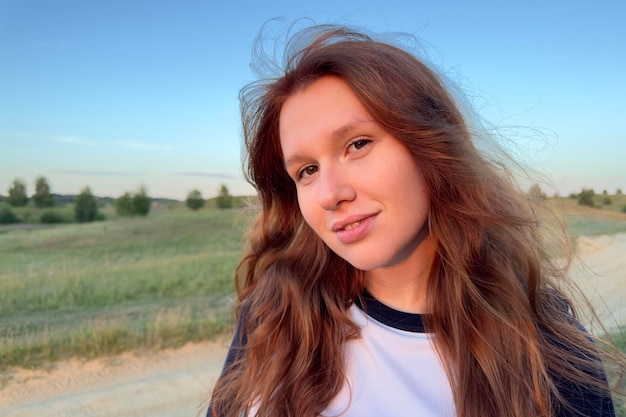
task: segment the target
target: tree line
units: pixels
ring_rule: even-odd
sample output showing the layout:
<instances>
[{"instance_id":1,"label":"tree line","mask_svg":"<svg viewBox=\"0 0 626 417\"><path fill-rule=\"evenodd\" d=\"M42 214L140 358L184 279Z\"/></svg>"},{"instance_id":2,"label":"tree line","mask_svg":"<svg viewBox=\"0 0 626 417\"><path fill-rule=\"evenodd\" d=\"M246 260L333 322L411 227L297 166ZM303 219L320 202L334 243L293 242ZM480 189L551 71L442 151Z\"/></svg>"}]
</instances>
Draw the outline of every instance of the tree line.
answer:
<instances>
[{"instance_id":1,"label":"tree line","mask_svg":"<svg viewBox=\"0 0 626 417\"><path fill-rule=\"evenodd\" d=\"M225 185L221 185L218 195L215 200L217 208L222 209L232 208L234 205L234 197L230 194L228 189ZM195 189L188 193L187 197L185 201L187 207L194 211L198 210L205 206L206 201L199 190Z\"/></svg>"},{"instance_id":2,"label":"tree line","mask_svg":"<svg viewBox=\"0 0 626 417\"><path fill-rule=\"evenodd\" d=\"M66 198L62 199L52 193L48 180L42 176L38 176L35 182L35 191L31 197L28 197L26 183L16 178L10 186L6 197L0 196L0 201L7 204L0 204L0 224L16 223L20 220L11 208L28 206L30 201L34 207L45 209L51 209L41 213L40 222L45 223L61 223L67 221L60 213L52 209L60 199L62 203L73 203L73 219L77 222L89 222L106 219L99 211L99 202L88 187L83 188L79 194L71 201ZM152 206L152 199L148 194L146 188L142 186L136 193L126 192L113 201L116 213L119 217L140 216L147 216ZM196 211L206 204L199 190L195 189L189 192L185 201L187 208ZM233 198L225 185L221 185L216 201L216 206L221 209L233 207Z\"/></svg>"},{"instance_id":3,"label":"tree line","mask_svg":"<svg viewBox=\"0 0 626 417\"><path fill-rule=\"evenodd\" d=\"M598 198L596 198L596 194L592 188L588 189L583 188L583 190L579 193L573 193L569 195L569 198L576 199L578 200L578 204L590 207L600 207L601 205L605 205L609 206L613 204L613 198L608 194L607 190L603 190L598 204ZM617 189L615 196L620 198L623 194L621 189ZM622 209L623 212L626 212L626 205Z\"/></svg>"},{"instance_id":4,"label":"tree line","mask_svg":"<svg viewBox=\"0 0 626 417\"><path fill-rule=\"evenodd\" d=\"M617 188L614 197L611 196L605 188L600 195L596 194L593 188L584 188L579 193L572 193L567 196L570 199L576 200L578 205L597 208L601 208L603 206L611 206L614 202L614 198L622 202L623 192L621 188ZM547 198L547 195L543 192L538 184L533 184L528 191L528 195L535 200L543 200ZM626 212L626 205L621 208L621 212Z\"/></svg>"}]
</instances>

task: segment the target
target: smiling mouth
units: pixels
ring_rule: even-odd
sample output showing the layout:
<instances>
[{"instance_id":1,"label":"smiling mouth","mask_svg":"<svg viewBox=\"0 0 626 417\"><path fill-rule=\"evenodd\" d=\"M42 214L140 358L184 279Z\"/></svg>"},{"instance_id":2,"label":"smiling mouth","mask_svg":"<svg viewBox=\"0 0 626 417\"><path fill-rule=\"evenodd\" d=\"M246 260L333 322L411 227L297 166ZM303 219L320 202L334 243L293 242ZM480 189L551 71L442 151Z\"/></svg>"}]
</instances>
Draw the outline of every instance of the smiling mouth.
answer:
<instances>
[{"instance_id":1,"label":"smiling mouth","mask_svg":"<svg viewBox=\"0 0 626 417\"><path fill-rule=\"evenodd\" d=\"M364 223L369 223L371 219L377 216L378 212L373 212L373 213L353 215L341 220L334 223L328 228L334 232L344 232L352 230L361 226L362 227Z\"/></svg>"},{"instance_id":2,"label":"smiling mouth","mask_svg":"<svg viewBox=\"0 0 626 417\"><path fill-rule=\"evenodd\" d=\"M374 226L375 219L378 213L373 213L365 216L361 215L346 219L346 222L342 224L340 222L333 227L333 230L336 234L337 239L344 244L350 244L358 241L362 239L371 231Z\"/></svg>"},{"instance_id":3,"label":"smiling mouth","mask_svg":"<svg viewBox=\"0 0 626 417\"><path fill-rule=\"evenodd\" d=\"M352 223L345 226L342 230L347 231L352 229L360 225L361 223L361 221L357 221L357 222Z\"/></svg>"}]
</instances>

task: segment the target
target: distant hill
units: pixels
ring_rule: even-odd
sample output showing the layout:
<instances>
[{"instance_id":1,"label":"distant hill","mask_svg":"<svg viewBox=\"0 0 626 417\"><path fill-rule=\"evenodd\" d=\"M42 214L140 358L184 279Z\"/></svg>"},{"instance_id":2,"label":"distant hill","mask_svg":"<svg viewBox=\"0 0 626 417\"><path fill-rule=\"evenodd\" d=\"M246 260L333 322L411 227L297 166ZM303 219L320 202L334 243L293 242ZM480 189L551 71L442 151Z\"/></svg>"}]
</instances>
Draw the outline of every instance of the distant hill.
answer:
<instances>
[{"instance_id":1,"label":"distant hill","mask_svg":"<svg viewBox=\"0 0 626 417\"><path fill-rule=\"evenodd\" d=\"M77 196L73 194L70 195L52 194L55 202L55 206L60 206L68 204L73 204ZM96 200L101 204L114 204L117 198L95 196ZM152 198L152 201L164 204L169 203L180 203L180 200L171 199L165 198Z\"/></svg>"},{"instance_id":2,"label":"distant hill","mask_svg":"<svg viewBox=\"0 0 626 417\"><path fill-rule=\"evenodd\" d=\"M77 196L76 194L58 194L52 193L55 205L56 206L62 206L74 203ZM235 207L244 207L251 204L256 204L257 200L257 196L233 196L233 202ZM173 199L156 197L158 198L151 197L152 201L163 205L184 203L184 201ZM116 198L104 196L95 196L96 200L102 205L111 204L111 205L115 204ZM206 200L208 205L211 207L215 207L215 201L218 197L213 197ZM6 199L6 196L0 194L0 203ZM29 205L32 204L29 200Z\"/></svg>"},{"instance_id":3,"label":"distant hill","mask_svg":"<svg viewBox=\"0 0 626 417\"><path fill-rule=\"evenodd\" d=\"M258 205L258 196L232 196L233 200L233 207L240 208L247 207L251 205ZM214 197L206 199L206 204L207 208L216 208L217 206L216 201L218 197Z\"/></svg>"}]
</instances>

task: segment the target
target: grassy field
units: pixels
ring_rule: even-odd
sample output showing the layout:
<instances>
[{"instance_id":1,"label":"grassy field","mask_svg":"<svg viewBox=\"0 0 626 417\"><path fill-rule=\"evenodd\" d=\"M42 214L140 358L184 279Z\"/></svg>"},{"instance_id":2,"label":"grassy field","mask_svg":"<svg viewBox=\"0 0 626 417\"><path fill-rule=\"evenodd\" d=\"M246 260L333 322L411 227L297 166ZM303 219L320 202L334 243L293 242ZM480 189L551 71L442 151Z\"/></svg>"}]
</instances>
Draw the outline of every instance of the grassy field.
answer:
<instances>
[{"instance_id":1,"label":"grassy field","mask_svg":"<svg viewBox=\"0 0 626 417\"><path fill-rule=\"evenodd\" d=\"M562 198L552 198L547 200L548 205L553 212L562 217L565 223L568 233L573 236L585 235L589 236L619 233L626 232L626 212L622 211L626 204L626 196L620 195L612 195L613 204L609 205L601 205L600 196L596 196L596 200L597 207L590 207L578 205L576 199Z\"/></svg>"},{"instance_id":2,"label":"grassy field","mask_svg":"<svg viewBox=\"0 0 626 417\"><path fill-rule=\"evenodd\" d=\"M127 218L95 223L29 227L25 226L0 229L0 368L10 365L33 366L71 356L91 357L144 347L178 346L190 341L205 340L230 329L233 294L233 272L240 256L243 225L237 226L235 210L193 212L186 210L169 210L161 212L156 211L146 218Z\"/></svg>"}]
</instances>

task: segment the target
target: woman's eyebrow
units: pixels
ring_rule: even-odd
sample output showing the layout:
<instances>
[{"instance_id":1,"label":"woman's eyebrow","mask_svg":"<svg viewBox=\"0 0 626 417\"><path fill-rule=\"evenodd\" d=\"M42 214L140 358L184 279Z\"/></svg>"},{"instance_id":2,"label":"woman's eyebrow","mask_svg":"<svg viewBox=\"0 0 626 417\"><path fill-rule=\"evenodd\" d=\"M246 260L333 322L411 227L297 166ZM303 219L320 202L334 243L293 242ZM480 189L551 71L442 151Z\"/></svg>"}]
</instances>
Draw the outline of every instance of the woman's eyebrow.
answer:
<instances>
[{"instance_id":1,"label":"woman's eyebrow","mask_svg":"<svg viewBox=\"0 0 626 417\"><path fill-rule=\"evenodd\" d=\"M371 119L356 119L351 121L340 127L335 129L331 133L331 138L336 139L342 138L348 135L352 132L359 129L366 125L369 125L375 123L375 121Z\"/></svg>"},{"instance_id":2,"label":"woman's eyebrow","mask_svg":"<svg viewBox=\"0 0 626 417\"><path fill-rule=\"evenodd\" d=\"M299 154L295 154L287 160L286 159L284 165L287 170L289 170L289 167L295 165L299 165L307 159L305 156Z\"/></svg>"},{"instance_id":3,"label":"woman's eyebrow","mask_svg":"<svg viewBox=\"0 0 626 417\"><path fill-rule=\"evenodd\" d=\"M352 134L362 128L375 123L375 121L371 119L355 119L331 131L330 136L332 140L337 140L343 138ZM288 159L286 159L284 164L286 169L293 165L298 165L304 161L308 160L308 157L298 153L293 155Z\"/></svg>"}]
</instances>

